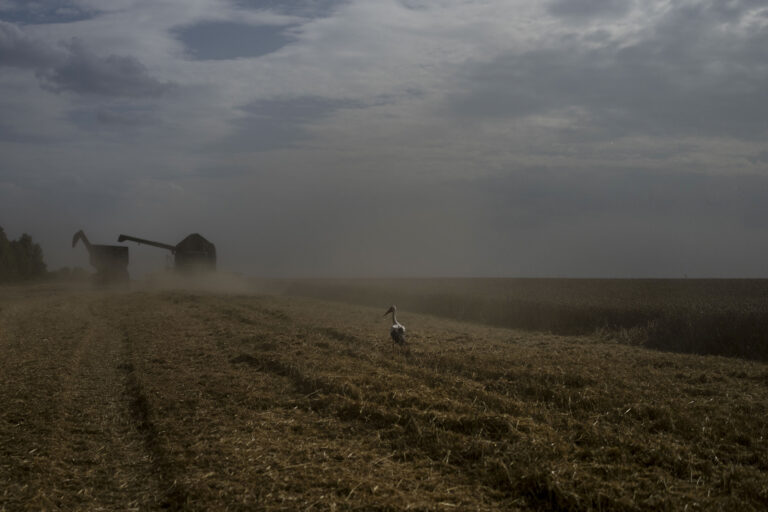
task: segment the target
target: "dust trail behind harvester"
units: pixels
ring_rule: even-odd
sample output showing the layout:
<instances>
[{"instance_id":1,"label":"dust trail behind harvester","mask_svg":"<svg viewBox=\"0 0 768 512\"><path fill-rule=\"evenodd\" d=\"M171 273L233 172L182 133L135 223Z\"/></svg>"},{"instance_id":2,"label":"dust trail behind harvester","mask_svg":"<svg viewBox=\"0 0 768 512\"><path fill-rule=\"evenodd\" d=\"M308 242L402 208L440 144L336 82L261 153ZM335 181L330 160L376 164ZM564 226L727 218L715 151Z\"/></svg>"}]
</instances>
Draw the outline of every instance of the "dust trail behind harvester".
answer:
<instances>
[{"instance_id":1,"label":"dust trail behind harvester","mask_svg":"<svg viewBox=\"0 0 768 512\"><path fill-rule=\"evenodd\" d=\"M179 290L231 294L253 294L259 291L251 281L242 275L225 272L214 272L189 275L171 272L149 274L144 279L133 282L131 286L132 290Z\"/></svg>"}]
</instances>

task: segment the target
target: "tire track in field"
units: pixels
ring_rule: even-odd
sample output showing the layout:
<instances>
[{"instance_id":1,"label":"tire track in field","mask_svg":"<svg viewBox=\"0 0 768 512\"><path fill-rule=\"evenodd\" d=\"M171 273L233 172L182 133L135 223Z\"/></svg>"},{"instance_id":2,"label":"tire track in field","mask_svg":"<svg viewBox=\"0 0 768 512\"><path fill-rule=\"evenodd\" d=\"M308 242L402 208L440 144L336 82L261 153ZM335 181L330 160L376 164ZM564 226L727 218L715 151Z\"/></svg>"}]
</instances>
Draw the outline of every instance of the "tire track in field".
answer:
<instances>
[{"instance_id":1,"label":"tire track in field","mask_svg":"<svg viewBox=\"0 0 768 512\"><path fill-rule=\"evenodd\" d=\"M138 369L139 365L135 353L133 340L123 327L119 332L122 338L121 347L120 364L116 367L122 372L124 385L123 392L132 424L142 441L144 449L149 456L152 467L152 473L157 480L158 486L155 506L168 510L184 510L189 502L189 492L177 477L179 470L165 448L153 419L153 413L151 403L144 389Z\"/></svg>"},{"instance_id":2,"label":"tire track in field","mask_svg":"<svg viewBox=\"0 0 768 512\"><path fill-rule=\"evenodd\" d=\"M5 375L6 385L14 387L23 404L16 400L6 406L20 421L16 439L17 448L26 454L16 469L25 468L25 484L21 489L33 494L27 496L36 506L47 507L57 503L69 503L68 487L78 487L81 492L92 488L92 478L84 477L82 470L92 464L92 455L78 437L78 433L91 431L83 423L84 408L78 403L88 383L79 381L85 372L87 352L92 340L92 326L82 318L82 304L65 303L55 300L26 302L20 306L20 321L11 326L10 333L16 344L12 354L18 363ZM72 466L67 479L61 479L65 466ZM83 503L84 497L80 496L73 503Z\"/></svg>"},{"instance_id":3,"label":"tire track in field","mask_svg":"<svg viewBox=\"0 0 768 512\"><path fill-rule=\"evenodd\" d=\"M119 361L119 338L104 317L101 307L102 296L72 296L67 301L39 299L23 303L24 318L35 320L33 324L24 323L17 326L13 334L20 343L13 354L22 364L8 378L6 384L25 396L26 407L12 412L21 422L13 434L14 446L22 456L13 460L12 473L25 475L23 484L13 487L18 502L42 509L117 508L147 508L147 496L156 494L147 455L130 421L122 388L122 378L117 369ZM0 448L5 438L0 425Z\"/></svg>"},{"instance_id":4,"label":"tire track in field","mask_svg":"<svg viewBox=\"0 0 768 512\"><path fill-rule=\"evenodd\" d=\"M87 312L84 316L86 324L74 361L65 377L70 391L64 419L61 423L63 435L69 439L73 453L78 453L77 463L83 466L84 475L82 486L87 483L90 487L94 502L104 507L112 507L121 502L141 508L147 506L150 501L148 497L157 494L157 482L152 478L151 465L137 432L129 418L125 398L122 392L122 379L118 369L120 358L119 332L112 327L103 309L103 296L88 304ZM83 492L72 487L71 493Z\"/></svg>"}]
</instances>

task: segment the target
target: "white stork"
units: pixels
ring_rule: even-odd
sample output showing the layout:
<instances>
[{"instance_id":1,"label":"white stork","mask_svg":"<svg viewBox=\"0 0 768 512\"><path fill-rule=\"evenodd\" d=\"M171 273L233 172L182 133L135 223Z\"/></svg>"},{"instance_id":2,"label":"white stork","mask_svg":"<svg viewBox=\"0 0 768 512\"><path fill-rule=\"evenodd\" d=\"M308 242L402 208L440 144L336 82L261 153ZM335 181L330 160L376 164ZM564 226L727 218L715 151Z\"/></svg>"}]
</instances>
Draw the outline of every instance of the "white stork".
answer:
<instances>
[{"instance_id":1,"label":"white stork","mask_svg":"<svg viewBox=\"0 0 768 512\"><path fill-rule=\"evenodd\" d=\"M393 350L395 344L406 346L405 327L397 321L396 316L397 307L393 305L385 312L384 317L391 313L392 315L392 320L393 324L390 330L390 335L393 341Z\"/></svg>"}]
</instances>

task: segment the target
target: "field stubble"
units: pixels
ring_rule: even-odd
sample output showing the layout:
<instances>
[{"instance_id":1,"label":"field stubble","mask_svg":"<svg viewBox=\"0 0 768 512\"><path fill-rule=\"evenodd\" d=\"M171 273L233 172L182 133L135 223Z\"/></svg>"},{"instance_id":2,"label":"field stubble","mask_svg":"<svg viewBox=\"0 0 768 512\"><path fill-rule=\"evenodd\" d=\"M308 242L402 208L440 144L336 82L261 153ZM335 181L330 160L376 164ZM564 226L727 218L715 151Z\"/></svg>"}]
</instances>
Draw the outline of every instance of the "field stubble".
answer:
<instances>
[{"instance_id":1,"label":"field stubble","mask_svg":"<svg viewBox=\"0 0 768 512\"><path fill-rule=\"evenodd\" d=\"M672 354L607 341L594 336L557 336L470 324L402 311L400 320L409 327L410 352L393 351L382 309L287 297L210 294L202 292L135 292L118 294L14 289L0 300L0 348L3 352L0 429L0 510L121 508L307 510L512 510L516 509L627 510L763 509L768 506L768 368L763 364L719 357Z\"/></svg>"}]
</instances>

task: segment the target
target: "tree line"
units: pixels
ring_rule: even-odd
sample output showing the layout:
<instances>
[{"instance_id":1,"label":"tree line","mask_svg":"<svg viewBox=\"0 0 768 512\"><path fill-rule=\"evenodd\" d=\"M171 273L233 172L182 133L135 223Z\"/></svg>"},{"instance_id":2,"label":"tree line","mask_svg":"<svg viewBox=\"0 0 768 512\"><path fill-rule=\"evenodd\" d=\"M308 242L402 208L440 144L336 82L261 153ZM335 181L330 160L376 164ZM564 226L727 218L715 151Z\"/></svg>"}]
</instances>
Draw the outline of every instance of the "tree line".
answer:
<instances>
[{"instance_id":1,"label":"tree line","mask_svg":"<svg viewBox=\"0 0 768 512\"><path fill-rule=\"evenodd\" d=\"M0 229L0 283L13 283L47 276L47 269L43 259L43 253L41 247L33 241L31 236L25 233L16 240L9 240L1 226Z\"/></svg>"}]
</instances>

